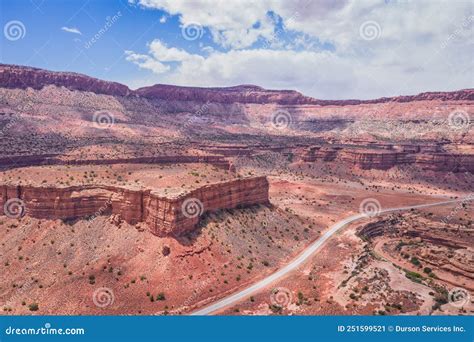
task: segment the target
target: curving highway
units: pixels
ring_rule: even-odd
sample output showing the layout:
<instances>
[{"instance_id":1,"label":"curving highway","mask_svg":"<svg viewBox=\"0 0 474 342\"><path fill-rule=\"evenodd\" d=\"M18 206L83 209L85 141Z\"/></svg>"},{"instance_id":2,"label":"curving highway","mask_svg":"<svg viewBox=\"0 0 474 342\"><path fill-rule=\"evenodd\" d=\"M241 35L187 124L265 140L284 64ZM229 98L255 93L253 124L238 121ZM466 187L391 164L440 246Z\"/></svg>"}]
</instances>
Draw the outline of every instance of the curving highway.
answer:
<instances>
[{"instance_id":1,"label":"curving highway","mask_svg":"<svg viewBox=\"0 0 474 342\"><path fill-rule=\"evenodd\" d=\"M330 238L338 231L350 223L367 217L367 214L356 214L339 221L333 225L317 240L311 244L300 254L288 264L274 273L252 285L235 293L221 299L216 302L196 311L192 312L191 315L208 315L213 313L250 296L261 290L299 267L306 261ZM442 205L459 202L473 200L473 198L467 198L433 203L394 208L388 208L380 211L380 214L384 213L409 210L419 208L423 208Z\"/></svg>"}]
</instances>

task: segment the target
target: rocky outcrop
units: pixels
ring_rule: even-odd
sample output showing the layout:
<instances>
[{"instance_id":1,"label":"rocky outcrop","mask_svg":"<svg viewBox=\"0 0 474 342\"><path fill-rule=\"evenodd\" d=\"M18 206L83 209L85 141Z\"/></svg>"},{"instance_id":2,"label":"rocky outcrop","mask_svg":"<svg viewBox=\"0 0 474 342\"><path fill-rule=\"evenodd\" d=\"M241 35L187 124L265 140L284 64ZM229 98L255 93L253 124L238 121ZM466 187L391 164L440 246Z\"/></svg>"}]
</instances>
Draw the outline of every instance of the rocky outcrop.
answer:
<instances>
[{"instance_id":1,"label":"rocky outcrop","mask_svg":"<svg viewBox=\"0 0 474 342\"><path fill-rule=\"evenodd\" d=\"M357 229L356 234L364 240L372 240L382 236L396 237L399 242L406 238L416 242L422 241L425 243L431 243L435 245L442 246L452 249L462 249L470 247L470 242L463 238L463 234L468 234L468 232L455 231L461 235L457 236L449 236L454 231L444 230L444 236L439 236L437 230L443 227L445 230L447 227L445 223L432 222L429 230L424 225L411 224L407 224L406 219L398 217L393 217L385 219L379 219L372 222L368 223ZM405 245L410 245L410 243L405 243ZM460 265L461 267L465 267L465 265ZM426 252L422 252L424 255Z\"/></svg>"},{"instance_id":2,"label":"rocky outcrop","mask_svg":"<svg viewBox=\"0 0 474 342\"><path fill-rule=\"evenodd\" d=\"M425 170L437 171L454 172L467 172L474 173L474 155L470 154L439 153L428 154L424 153L416 155L415 163Z\"/></svg>"},{"instance_id":3,"label":"rocky outcrop","mask_svg":"<svg viewBox=\"0 0 474 342\"><path fill-rule=\"evenodd\" d=\"M339 147L329 147L313 146L309 148L303 153L302 158L302 160L308 162L313 162L317 160L327 161L331 161L335 160L338 154L338 152L343 148Z\"/></svg>"},{"instance_id":4,"label":"rocky outcrop","mask_svg":"<svg viewBox=\"0 0 474 342\"><path fill-rule=\"evenodd\" d=\"M140 97L151 99L170 101L188 101L206 103L223 103L227 104L234 103L246 103L292 105L338 106L395 102L430 101L434 100L445 101L474 101L474 89L467 89L449 92L427 92L416 95L409 96L387 97L370 100L321 100L310 97L293 90L271 90L253 85L242 85L231 87L217 87L211 88L191 87L157 84L152 86L140 88L134 91L121 83L104 81L81 74L68 72L57 72L23 66L0 64L0 87L26 89L26 88L41 89L48 85L53 85L66 88L71 90L88 91L98 94L118 96Z\"/></svg>"},{"instance_id":5,"label":"rocky outcrop","mask_svg":"<svg viewBox=\"0 0 474 342\"><path fill-rule=\"evenodd\" d=\"M40 89L49 85L54 85L60 87L64 87L70 90L89 91L98 94L103 94L117 96L124 96L132 94L130 90L126 85L115 82L110 82L101 80L77 73L67 72L55 72L37 68L22 66L0 64L0 87L9 88L28 89L26 88Z\"/></svg>"},{"instance_id":6,"label":"rocky outcrop","mask_svg":"<svg viewBox=\"0 0 474 342\"><path fill-rule=\"evenodd\" d=\"M252 85L243 85L232 87L204 88L196 87L187 87L158 84L148 87L144 87L136 90L135 92L138 96L150 99L170 100L219 103L257 103L261 104L268 103L273 103L283 105L310 104L315 104L313 98L305 96L297 91L289 90L270 90Z\"/></svg>"},{"instance_id":7,"label":"rocky outcrop","mask_svg":"<svg viewBox=\"0 0 474 342\"><path fill-rule=\"evenodd\" d=\"M257 204L269 204L269 184L266 177L254 177L250 178L238 179L230 181L208 185L202 187L192 191L187 194L168 202L163 208L168 210L161 211L159 204L152 199L149 207L152 214L147 215L147 221L151 227L155 227L156 231L151 231L157 235L181 235L189 231L193 230L199 221L199 215L194 215L195 209L199 209L200 213L216 211L222 209L228 209L247 206ZM161 226L159 220L163 213L168 217L169 225Z\"/></svg>"},{"instance_id":8,"label":"rocky outcrop","mask_svg":"<svg viewBox=\"0 0 474 342\"><path fill-rule=\"evenodd\" d=\"M104 159L70 159L68 160L59 158L59 155L46 154L48 155L28 156L15 156L0 158L0 170L7 169L30 166L49 165L83 165L138 164L176 164L199 163L209 164L224 170L235 171L235 168L230 161L221 156L215 155L204 155L200 156L184 155L173 155L149 157L126 158Z\"/></svg>"},{"instance_id":9,"label":"rocky outcrop","mask_svg":"<svg viewBox=\"0 0 474 342\"><path fill-rule=\"evenodd\" d=\"M160 236L179 236L194 230L198 223L200 215L206 212L252 205L269 203L268 191L269 185L266 177L238 179L204 186L175 198L162 197L150 190L141 191L109 186L76 186L62 188L0 185L0 207L4 207L5 203L10 199L20 199L23 203L26 214L33 217L45 219L87 219L91 220L97 216L114 214L131 224L145 222L153 234Z\"/></svg>"},{"instance_id":10,"label":"rocky outcrop","mask_svg":"<svg viewBox=\"0 0 474 342\"><path fill-rule=\"evenodd\" d=\"M302 153L301 160L305 162L326 161L332 161L341 162L347 165L355 166L361 169L375 169L386 170L396 166L407 165L413 165L421 170L453 172L474 172L474 155L470 154L458 154L454 153L440 152L439 147L429 145L423 146L412 146L405 145L401 147L396 145L394 149L367 149L337 146L333 147L329 146L312 146Z\"/></svg>"},{"instance_id":11,"label":"rocky outcrop","mask_svg":"<svg viewBox=\"0 0 474 342\"><path fill-rule=\"evenodd\" d=\"M389 233L393 234L393 233L397 232L395 224L399 222L395 219L385 219L383 220L379 220L369 223L365 225L361 228L357 230L357 235L362 238L366 240L370 240L376 237L385 235Z\"/></svg>"},{"instance_id":12,"label":"rocky outcrop","mask_svg":"<svg viewBox=\"0 0 474 342\"><path fill-rule=\"evenodd\" d=\"M386 170L397 165L402 165L414 160L413 156L407 153L382 150L344 150L339 154L339 159L345 163L354 165L362 169L377 169Z\"/></svg>"},{"instance_id":13,"label":"rocky outcrop","mask_svg":"<svg viewBox=\"0 0 474 342\"><path fill-rule=\"evenodd\" d=\"M369 100L345 100L325 101L321 101L324 103L317 103L323 105L348 105L371 104L393 102L397 102L402 103L406 102L423 101L474 101L474 89L464 89L462 90L447 92L428 92L422 93L415 95L401 96L391 97L385 97Z\"/></svg>"}]
</instances>

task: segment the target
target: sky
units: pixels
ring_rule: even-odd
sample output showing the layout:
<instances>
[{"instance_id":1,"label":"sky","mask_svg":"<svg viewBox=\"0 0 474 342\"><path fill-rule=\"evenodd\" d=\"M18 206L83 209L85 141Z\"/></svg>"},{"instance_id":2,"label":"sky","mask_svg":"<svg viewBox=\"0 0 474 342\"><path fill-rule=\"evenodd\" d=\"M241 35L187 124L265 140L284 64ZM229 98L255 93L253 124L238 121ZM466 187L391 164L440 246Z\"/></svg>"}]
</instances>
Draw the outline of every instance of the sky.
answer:
<instances>
[{"instance_id":1,"label":"sky","mask_svg":"<svg viewBox=\"0 0 474 342\"><path fill-rule=\"evenodd\" d=\"M474 87L474 2L458 0L361 0L357 1L341 0L135 0L0 0L0 63L25 65L58 71L74 71L102 79L124 83L133 89L158 83L207 87L253 84L272 89L293 89L319 99L363 99L414 94L426 91L449 91Z\"/></svg>"}]
</instances>

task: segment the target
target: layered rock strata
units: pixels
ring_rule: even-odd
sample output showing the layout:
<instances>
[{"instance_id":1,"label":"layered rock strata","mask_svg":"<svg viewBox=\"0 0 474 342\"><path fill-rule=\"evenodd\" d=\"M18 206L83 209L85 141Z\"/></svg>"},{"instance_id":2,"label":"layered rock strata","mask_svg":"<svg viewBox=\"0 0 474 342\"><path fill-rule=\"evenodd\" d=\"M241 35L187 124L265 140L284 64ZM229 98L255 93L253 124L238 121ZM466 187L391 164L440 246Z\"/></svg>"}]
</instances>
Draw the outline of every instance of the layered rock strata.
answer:
<instances>
[{"instance_id":1,"label":"layered rock strata","mask_svg":"<svg viewBox=\"0 0 474 342\"><path fill-rule=\"evenodd\" d=\"M362 169L375 169L386 170L396 166L407 165L414 165L422 170L456 172L474 172L474 155L470 154L465 154L441 152L435 149L428 150L418 147L410 148L406 146L402 149L362 149L342 147L330 147L312 146L305 151L301 156L301 160L305 162L314 162L318 160L325 161L339 161L348 165L352 165Z\"/></svg>"},{"instance_id":2,"label":"layered rock strata","mask_svg":"<svg viewBox=\"0 0 474 342\"><path fill-rule=\"evenodd\" d=\"M126 158L104 159L87 159L82 160L74 159L69 160L59 158L59 156L49 154L47 155L28 156L8 157L0 158L0 169L9 169L21 167L47 165L88 165L121 164L173 164L202 163L209 164L224 170L235 171L231 161L226 159L222 156L210 155L198 156L182 155L164 156L148 157Z\"/></svg>"},{"instance_id":3,"label":"layered rock strata","mask_svg":"<svg viewBox=\"0 0 474 342\"><path fill-rule=\"evenodd\" d=\"M325 106L337 106L397 102L406 102L431 100L450 101L474 101L474 89L467 89L451 92L427 92L409 96L387 97L370 100L321 100L310 97L293 90L271 90L253 85L240 85L232 87L215 87L211 88L191 87L157 84L152 86L131 90L125 85L115 82L104 81L81 74L69 72L58 72L24 66L0 64L0 87L24 89L30 88L39 89L49 85L53 85L71 90L87 91L101 94L124 97L139 97L156 100L190 101L220 103L257 103L262 104L273 103L285 105L299 105L303 104Z\"/></svg>"},{"instance_id":4,"label":"layered rock strata","mask_svg":"<svg viewBox=\"0 0 474 342\"><path fill-rule=\"evenodd\" d=\"M130 89L125 85L115 82L104 81L81 74L69 72L56 72L32 67L0 64L0 87L11 88L28 89L26 88L41 89L48 85L55 85L59 87L63 86L71 90L87 91L94 92L98 94L102 94L120 96L125 96L131 94Z\"/></svg>"},{"instance_id":5,"label":"layered rock strata","mask_svg":"<svg viewBox=\"0 0 474 342\"><path fill-rule=\"evenodd\" d=\"M200 215L207 212L259 204L269 204L268 194L269 184L265 176L239 179L207 185L174 198L169 198L158 195L151 190L140 191L111 186L75 186L63 188L4 185L0 186L0 205L5 211L9 210L7 200L22 200L24 214L41 219L92 219L97 216L115 214L130 224L145 222L153 234L160 236L179 236L194 230L198 223Z\"/></svg>"}]
</instances>

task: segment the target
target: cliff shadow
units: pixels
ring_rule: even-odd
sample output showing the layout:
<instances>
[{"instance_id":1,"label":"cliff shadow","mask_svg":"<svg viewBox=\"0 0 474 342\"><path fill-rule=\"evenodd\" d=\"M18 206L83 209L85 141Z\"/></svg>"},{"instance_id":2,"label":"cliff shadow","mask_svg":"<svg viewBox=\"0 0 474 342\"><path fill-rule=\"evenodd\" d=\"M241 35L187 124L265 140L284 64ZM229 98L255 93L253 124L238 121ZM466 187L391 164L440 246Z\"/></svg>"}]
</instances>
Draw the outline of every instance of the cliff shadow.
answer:
<instances>
[{"instance_id":1,"label":"cliff shadow","mask_svg":"<svg viewBox=\"0 0 474 342\"><path fill-rule=\"evenodd\" d=\"M273 210L276 208L273 204L270 203L266 204L259 204L247 206L237 206L236 208L228 209L222 209L211 212L207 212L202 215L198 224L195 229L191 232L175 238L181 245L186 246L190 246L194 245L197 239L202 233L209 223L215 223L219 225L223 224L235 215L236 213L244 211L250 212L255 215L259 213L268 209Z\"/></svg>"}]
</instances>

